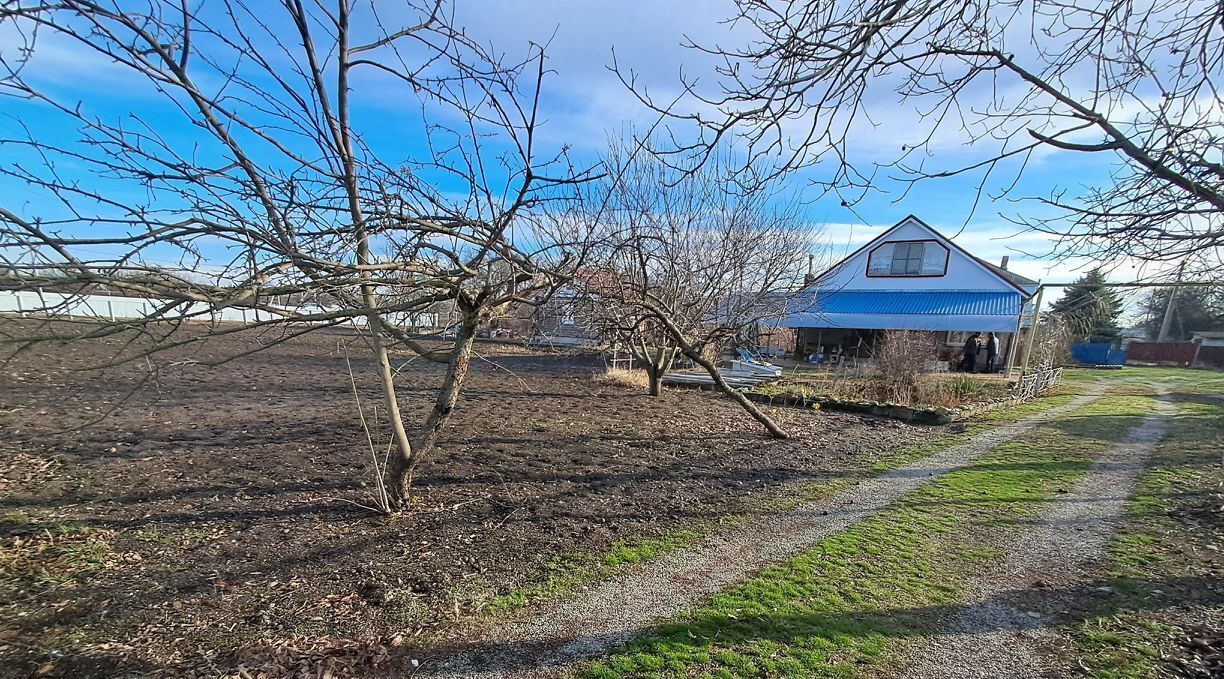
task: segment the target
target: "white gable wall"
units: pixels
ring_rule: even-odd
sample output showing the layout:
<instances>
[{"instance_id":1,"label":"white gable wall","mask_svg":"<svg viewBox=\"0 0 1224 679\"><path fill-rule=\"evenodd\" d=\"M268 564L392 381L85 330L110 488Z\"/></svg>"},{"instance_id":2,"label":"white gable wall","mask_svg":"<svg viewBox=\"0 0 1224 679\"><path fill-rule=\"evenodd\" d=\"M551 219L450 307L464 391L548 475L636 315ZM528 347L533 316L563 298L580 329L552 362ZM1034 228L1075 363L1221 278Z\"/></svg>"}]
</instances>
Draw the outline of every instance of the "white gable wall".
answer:
<instances>
[{"instance_id":1,"label":"white gable wall","mask_svg":"<svg viewBox=\"0 0 1224 679\"><path fill-rule=\"evenodd\" d=\"M882 237L821 276L816 283L817 288L828 290L905 290L910 291L933 290L961 290L1013 292L1017 289L970 257L959 250L912 218L908 218ZM949 254L947 273L943 276L866 276L869 253L882 243L914 240L936 240L948 248Z\"/></svg>"}]
</instances>

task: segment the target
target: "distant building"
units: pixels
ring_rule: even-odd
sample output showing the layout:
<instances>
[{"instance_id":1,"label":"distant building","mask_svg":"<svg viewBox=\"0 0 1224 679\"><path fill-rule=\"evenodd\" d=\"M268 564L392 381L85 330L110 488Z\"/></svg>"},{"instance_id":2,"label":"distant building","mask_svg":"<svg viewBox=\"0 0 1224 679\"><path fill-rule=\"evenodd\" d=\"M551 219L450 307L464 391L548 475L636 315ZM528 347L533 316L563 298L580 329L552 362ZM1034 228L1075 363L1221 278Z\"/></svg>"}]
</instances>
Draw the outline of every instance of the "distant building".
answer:
<instances>
[{"instance_id":1,"label":"distant building","mask_svg":"<svg viewBox=\"0 0 1224 679\"><path fill-rule=\"evenodd\" d=\"M1224 331L1200 331L1192 333L1191 341L1199 344L1204 347L1224 347Z\"/></svg>"}]
</instances>

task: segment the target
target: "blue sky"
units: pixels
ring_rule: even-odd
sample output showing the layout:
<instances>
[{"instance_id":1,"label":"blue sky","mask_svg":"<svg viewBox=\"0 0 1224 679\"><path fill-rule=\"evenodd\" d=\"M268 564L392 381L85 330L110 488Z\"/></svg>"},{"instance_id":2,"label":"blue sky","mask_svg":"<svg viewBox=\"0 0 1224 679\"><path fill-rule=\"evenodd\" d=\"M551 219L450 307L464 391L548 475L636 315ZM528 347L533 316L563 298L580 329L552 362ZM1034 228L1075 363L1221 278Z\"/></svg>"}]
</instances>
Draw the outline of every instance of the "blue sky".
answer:
<instances>
[{"instance_id":1,"label":"blue sky","mask_svg":"<svg viewBox=\"0 0 1224 679\"><path fill-rule=\"evenodd\" d=\"M631 126L641 129L654 120L608 68L615 50L620 66L634 70L640 83L662 98L677 90L680 70L692 76L710 72L711 59L681 46L686 37L704 44L734 45L742 37L720 21L732 8L721 0L631 1L608 3L585 0L533 0L521 2L459 2L459 21L469 33L511 54L525 53L528 42L547 43L551 74L545 85L543 142L557 147L568 144L579 158L594 158L610 134ZM1060 187L1073 192L1085 182L1103 181L1107 176L1106 159L1067 152L1051 152L1033 161L1009 198L995 202L985 199L975 206L976 178L966 177L924 182L901 196L902 186L882 180L876 192L850 210L831 197L822 198L800 177L792 178L790 188L807 201L807 215L813 222L825 225L821 246L828 258L835 258L865 242L908 214L915 214L979 256L995 262L1008 254L1013 270L1036 279L1065 282L1095 263L1080 259L1062 260L1050 256L1054 244L1047 237L1021 231L1005 219L1035 209L1015 197L1046 195ZM36 55L39 82L65 95L85 101L97 115L118 117L135 110L189 143L190 130L170 123L175 114L126 74L62 42L46 41ZM403 101L375 93L357 109L356 122L368 141L384 155L410 157L419 147L417 111L405 110ZM891 157L903 139L915 112L882 100L880 109L887 112L874 130L861 130L850 141L850 149L863 159ZM40 107L0 97L0 131L11 133L19 121L42 135L72 135L72 131ZM30 216L46 209L40 197L10 178L0 178L0 202ZM972 150L961 147L955 130L949 130L935 150L941 163L971 156ZM1129 280L1150 273L1130 262L1112 262L1112 279ZM13 49L12 34L0 31L0 51ZM9 160L21 157L9 149Z\"/></svg>"}]
</instances>

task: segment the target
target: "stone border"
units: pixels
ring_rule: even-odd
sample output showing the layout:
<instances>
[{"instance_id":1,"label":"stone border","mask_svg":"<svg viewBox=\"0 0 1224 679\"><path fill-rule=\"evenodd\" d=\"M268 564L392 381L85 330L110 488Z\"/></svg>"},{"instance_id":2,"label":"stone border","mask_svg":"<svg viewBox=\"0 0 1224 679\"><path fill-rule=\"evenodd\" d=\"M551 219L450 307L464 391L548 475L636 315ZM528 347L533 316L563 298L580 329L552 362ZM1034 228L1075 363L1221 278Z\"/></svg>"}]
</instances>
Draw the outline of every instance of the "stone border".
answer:
<instances>
[{"instance_id":1,"label":"stone border","mask_svg":"<svg viewBox=\"0 0 1224 679\"><path fill-rule=\"evenodd\" d=\"M879 417L885 417L914 423L934 425L948 424L956 419L953 409L938 407L917 407L871 401L863 401L820 396L802 397L783 394L767 394L751 390L741 391L749 400L775 406L825 409L866 414Z\"/></svg>"},{"instance_id":2,"label":"stone border","mask_svg":"<svg viewBox=\"0 0 1224 679\"><path fill-rule=\"evenodd\" d=\"M924 406L908 406L884 402L844 399L828 396L801 397L785 394L769 394L749 389L741 391L750 400L765 404L789 407L825 409L858 413L900 420L909 423L932 425L945 425L1021 403L1034 398L1057 384L1061 378L1062 368L1044 370L1036 381L1037 390L1022 389L1007 397L972 403L955 408Z\"/></svg>"}]
</instances>

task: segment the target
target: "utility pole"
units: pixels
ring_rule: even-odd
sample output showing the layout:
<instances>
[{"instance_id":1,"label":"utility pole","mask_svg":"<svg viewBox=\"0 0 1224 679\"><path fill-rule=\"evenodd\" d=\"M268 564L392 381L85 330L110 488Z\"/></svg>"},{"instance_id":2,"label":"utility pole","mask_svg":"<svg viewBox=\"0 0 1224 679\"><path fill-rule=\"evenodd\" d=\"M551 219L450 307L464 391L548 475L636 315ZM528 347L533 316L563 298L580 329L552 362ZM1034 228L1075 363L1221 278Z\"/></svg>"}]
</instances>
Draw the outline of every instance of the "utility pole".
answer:
<instances>
[{"instance_id":1,"label":"utility pole","mask_svg":"<svg viewBox=\"0 0 1224 679\"><path fill-rule=\"evenodd\" d=\"M1166 342L1170 333L1174 307L1174 303L1179 287L1175 284L1172 288L1168 299L1157 341L1160 342ZM1179 267L1176 282L1180 284L1184 271L1185 261Z\"/></svg>"}]
</instances>

